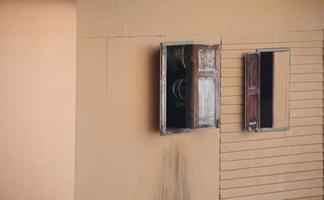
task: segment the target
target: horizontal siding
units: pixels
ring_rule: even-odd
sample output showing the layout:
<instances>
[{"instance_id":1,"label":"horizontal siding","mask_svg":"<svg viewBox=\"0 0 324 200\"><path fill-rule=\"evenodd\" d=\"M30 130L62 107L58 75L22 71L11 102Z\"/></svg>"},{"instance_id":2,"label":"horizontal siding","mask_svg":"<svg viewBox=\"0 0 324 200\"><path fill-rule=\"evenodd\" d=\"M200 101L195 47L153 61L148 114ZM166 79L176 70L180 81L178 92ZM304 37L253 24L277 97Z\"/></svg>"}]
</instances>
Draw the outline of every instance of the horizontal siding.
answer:
<instances>
[{"instance_id":1,"label":"horizontal siding","mask_svg":"<svg viewBox=\"0 0 324 200\"><path fill-rule=\"evenodd\" d=\"M315 178L317 179L306 180L291 182L279 183L268 185L262 185L249 187L239 188L230 189L222 190L221 193L221 198L238 197L238 196L249 195L253 195L263 193L277 192L289 190L297 190L301 189L319 187L323 186L323 182L321 178Z\"/></svg>"},{"instance_id":2,"label":"horizontal siding","mask_svg":"<svg viewBox=\"0 0 324 200\"><path fill-rule=\"evenodd\" d=\"M291 74L295 75L296 74L315 74L322 73L323 71L323 69L322 64L303 64L299 65L291 65ZM237 68L225 68L221 69L221 77L226 78L234 78L243 77L244 75L244 69L239 67L235 67ZM243 56L242 58L239 59L243 59ZM297 75L296 77L298 77Z\"/></svg>"},{"instance_id":3,"label":"horizontal siding","mask_svg":"<svg viewBox=\"0 0 324 200\"><path fill-rule=\"evenodd\" d=\"M243 169L226 171L221 171L221 180L232 179L242 178L247 177L251 177L262 176L278 174L283 173L297 172L313 170L323 169L323 161L315 161L313 162L298 163L288 164L284 164L271 166L261 167Z\"/></svg>"},{"instance_id":4,"label":"horizontal siding","mask_svg":"<svg viewBox=\"0 0 324 200\"><path fill-rule=\"evenodd\" d=\"M295 198L291 199L291 198L287 200L323 200L323 196L314 196L312 197L307 197L299 198Z\"/></svg>"},{"instance_id":5,"label":"horizontal siding","mask_svg":"<svg viewBox=\"0 0 324 200\"><path fill-rule=\"evenodd\" d=\"M221 152L229 152L246 150L257 149L270 148L286 146L304 145L311 144L318 144L323 143L323 136L320 134L316 135L310 135L294 137L277 138L273 139L268 139L252 141L237 142L231 143L222 143L221 146Z\"/></svg>"},{"instance_id":6,"label":"horizontal siding","mask_svg":"<svg viewBox=\"0 0 324 200\"><path fill-rule=\"evenodd\" d=\"M223 162L230 161L236 161L253 159L264 158L280 156L293 155L298 155L312 153L322 153L323 151L323 145L321 144L308 144L310 145L289 146L265 149L253 150L249 150L234 152L222 153L221 157L221 161Z\"/></svg>"},{"instance_id":7,"label":"horizontal siding","mask_svg":"<svg viewBox=\"0 0 324 200\"><path fill-rule=\"evenodd\" d=\"M222 139L221 137L221 142L224 143L238 142L256 140L262 140L276 138L282 138L299 136L306 135L320 135L323 133L323 129L322 125L309 125L311 126L291 127L288 131L282 132L278 131L264 132L255 133L243 132L231 132L221 133Z\"/></svg>"},{"instance_id":8,"label":"horizontal siding","mask_svg":"<svg viewBox=\"0 0 324 200\"><path fill-rule=\"evenodd\" d=\"M253 159L242 160L228 161L223 161L221 164L221 170L225 171L229 170L233 170L250 168L267 166L292 163L297 163L313 161L319 161L323 160L323 156L322 152L317 152L319 153L311 153L301 154L291 155L281 156L269 157Z\"/></svg>"},{"instance_id":9,"label":"horizontal siding","mask_svg":"<svg viewBox=\"0 0 324 200\"><path fill-rule=\"evenodd\" d=\"M303 91L314 91L323 90L323 82L318 82L312 81L314 82L309 82L295 83L291 83L290 86L290 91L294 92Z\"/></svg>"},{"instance_id":10,"label":"horizontal siding","mask_svg":"<svg viewBox=\"0 0 324 200\"><path fill-rule=\"evenodd\" d=\"M302 189L290 190L279 192L275 192L257 195L251 195L238 197L230 198L226 198L229 200L261 200L259 199L266 200L275 200L273 199L280 200L285 200L289 198L301 198L316 195L323 195L323 187L315 187L317 188Z\"/></svg>"},{"instance_id":11,"label":"horizontal siding","mask_svg":"<svg viewBox=\"0 0 324 200\"><path fill-rule=\"evenodd\" d=\"M322 107L316 107L314 108L291 108L290 110L290 114L292 118L302 117L313 116L322 116ZM240 118L243 118L244 108L244 106L239 104L240 105L223 105L222 107L221 114L241 114ZM222 122L227 124L226 120Z\"/></svg>"},{"instance_id":12,"label":"horizontal siding","mask_svg":"<svg viewBox=\"0 0 324 200\"><path fill-rule=\"evenodd\" d=\"M322 73L313 73L309 74L291 74L290 81L291 83L295 83L312 82L322 82L323 80L323 78ZM221 81L222 87L227 87L242 86L243 84L244 78L242 77L222 77Z\"/></svg>"},{"instance_id":13,"label":"horizontal siding","mask_svg":"<svg viewBox=\"0 0 324 200\"><path fill-rule=\"evenodd\" d=\"M323 100L321 99L315 99L313 100L304 100L294 101L290 101L290 107L291 109L300 108L316 108L323 107Z\"/></svg>"},{"instance_id":14,"label":"horizontal siding","mask_svg":"<svg viewBox=\"0 0 324 200\"><path fill-rule=\"evenodd\" d=\"M220 164L221 174L220 195L221 199L236 200L246 200L301 199L312 200L323 199L323 71L323 31L304 31L302 32L289 32L246 35L238 34L224 36L222 43L221 88L221 147ZM244 54L254 52L259 48L281 48L289 47L291 51L290 86L290 129L285 131L259 132L243 132L244 112Z\"/></svg>"},{"instance_id":15,"label":"horizontal siding","mask_svg":"<svg viewBox=\"0 0 324 200\"><path fill-rule=\"evenodd\" d=\"M323 90L323 82L321 81L311 81L307 82L301 82L291 83L290 86L290 91L295 92L317 91ZM244 94L244 88L239 86L235 86L231 87L223 87L221 90L222 95L223 97L234 96L243 96Z\"/></svg>"},{"instance_id":16,"label":"horizontal siding","mask_svg":"<svg viewBox=\"0 0 324 200\"><path fill-rule=\"evenodd\" d=\"M222 180L221 181L221 186L220 184L221 189L236 188L243 187L247 187L260 185L273 184L287 182L298 181L303 180L307 180L319 178L323 178L323 172L322 168L318 168L320 169L312 170L307 170L299 172L283 173L265 176L259 176L236 179Z\"/></svg>"}]
</instances>

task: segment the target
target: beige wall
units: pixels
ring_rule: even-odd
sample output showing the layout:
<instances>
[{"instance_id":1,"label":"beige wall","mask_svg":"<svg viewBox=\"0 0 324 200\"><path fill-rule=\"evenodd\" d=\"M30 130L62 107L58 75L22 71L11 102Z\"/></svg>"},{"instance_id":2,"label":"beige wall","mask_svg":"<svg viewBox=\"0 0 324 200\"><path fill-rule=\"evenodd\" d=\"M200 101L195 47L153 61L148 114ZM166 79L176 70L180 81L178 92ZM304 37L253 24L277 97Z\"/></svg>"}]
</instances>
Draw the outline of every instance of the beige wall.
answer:
<instances>
[{"instance_id":1,"label":"beige wall","mask_svg":"<svg viewBox=\"0 0 324 200\"><path fill-rule=\"evenodd\" d=\"M260 34L251 33L247 35L242 34L224 34L222 42L222 66L221 119L222 123L221 127L220 180L220 193L221 199L236 200L246 200L301 199L323 199L323 66L323 30L317 31L296 31ZM290 64L290 99L289 103L290 109L290 131L251 133L243 131L244 98L243 93L244 67L242 63L242 59L245 53L255 52L257 48L281 48L286 47L291 49Z\"/></svg>"},{"instance_id":2,"label":"beige wall","mask_svg":"<svg viewBox=\"0 0 324 200\"><path fill-rule=\"evenodd\" d=\"M77 124L76 143L76 200L122 200L126 199L143 200L206 200L229 199L233 200L288 199L322 199L323 191L323 147L322 143L323 123L323 53L324 1L314 0L261 1L257 0L240 1L236 0L212 0L200 1L196 0L158 1L78 0ZM220 129L204 129L196 130L192 133L161 137L158 132L159 60L159 43L167 41L188 41L210 44L222 43L222 84L221 115L222 125ZM292 74L293 79L291 96L295 99L291 102L294 107L291 113L292 130L288 132L280 132L257 134L242 132L242 55L247 52L255 51L256 47L293 47L295 65ZM313 105L312 109L307 108L309 104Z\"/></svg>"},{"instance_id":3,"label":"beige wall","mask_svg":"<svg viewBox=\"0 0 324 200\"><path fill-rule=\"evenodd\" d=\"M159 42L168 39L163 37L149 37L147 38L101 38L79 39L78 44L77 118L76 155L76 198L84 200L93 199L139 199L174 200L191 198L196 199L218 199L219 162L218 158L219 148L219 129L205 129L197 130L195 134L183 134L165 137L159 136L158 128L159 68ZM210 39L215 42L219 42L219 37L215 36Z\"/></svg>"},{"instance_id":4,"label":"beige wall","mask_svg":"<svg viewBox=\"0 0 324 200\"><path fill-rule=\"evenodd\" d=\"M132 36L136 35L140 36L159 35L188 35L199 34L204 35L214 33L239 32L257 32L322 29L324 25L323 19L324 17L324 0L243 0L202 0L172 0L158 1L147 0L135 1L127 0L123 1L117 0L78 0L78 36L84 37L103 36L101 37L124 36Z\"/></svg>"},{"instance_id":5,"label":"beige wall","mask_svg":"<svg viewBox=\"0 0 324 200\"><path fill-rule=\"evenodd\" d=\"M74 196L74 154L75 132L75 84L76 74L75 51L76 35L75 2L71 1L29 1L9 0L0 2L0 200L72 200Z\"/></svg>"}]
</instances>

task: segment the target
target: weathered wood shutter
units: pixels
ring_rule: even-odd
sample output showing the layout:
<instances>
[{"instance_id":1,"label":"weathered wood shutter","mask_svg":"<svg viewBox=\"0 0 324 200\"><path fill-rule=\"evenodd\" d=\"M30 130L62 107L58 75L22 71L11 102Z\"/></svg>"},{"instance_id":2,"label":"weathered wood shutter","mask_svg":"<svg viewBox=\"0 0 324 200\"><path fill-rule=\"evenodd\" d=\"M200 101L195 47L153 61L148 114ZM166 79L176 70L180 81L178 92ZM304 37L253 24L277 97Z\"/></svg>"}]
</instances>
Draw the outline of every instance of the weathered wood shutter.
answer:
<instances>
[{"instance_id":1,"label":"weathered wood shutter","mask_svg":"<svg viewBox=\"0 0 324 200\"><path fill-rule=\"evenodd\" d=\"M167 133L166 126L166 100L167 96L166 87L166 82L167 76L166 78L167 68L167 46L162 43L161 42L160 49L160 120L159 126L160 124L160 131L162 135L166 134Z\"/></svg>"},{"instance_id":2,"label":"weathered wood shutter","mask_svg":"<svg viewBox=\"0 0 324 200\"><path fill-rule=\"evenodd\" d=\"M219 51L219 45L212 46L202 45L194 45L194 52L193 85L192 90L193 114L193 119L194 127L217 127L219 118L219 87L219 64L220 60Z\"/></svg>"},{"instance_id":3,"label":"weathered wood shutter","mask_svg":"<svg viewBox=\"0 0 324 200\"><path fill-rule=\"evenodd\" d=\"M260 126L260 69L260 56L257 52L252 54L246 54L245 59L245 129L250 131L254 130L255 132Z\"/></svg>"}]
</instances>

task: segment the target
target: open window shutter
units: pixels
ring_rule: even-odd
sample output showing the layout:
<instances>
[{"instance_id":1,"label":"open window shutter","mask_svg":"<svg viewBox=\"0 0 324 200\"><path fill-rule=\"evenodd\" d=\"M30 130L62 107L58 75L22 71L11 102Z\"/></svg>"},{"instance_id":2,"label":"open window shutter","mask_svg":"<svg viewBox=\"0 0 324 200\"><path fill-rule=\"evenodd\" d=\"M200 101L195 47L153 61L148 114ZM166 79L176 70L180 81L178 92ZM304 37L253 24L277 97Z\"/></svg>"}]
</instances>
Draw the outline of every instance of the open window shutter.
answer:
<instances>
[{"instance_id":1,"label":"open window shutter","mask_svg":"<svg viewBox=\"0 0 324 200\"><path fill-rule=\"evenodd\" d=\"M273 127L276 128L288 128L289 126L289 73L290 75L289 68L289 51L279 51L273 53L273 60L274 58L273 67L274 80L273 83L273 101L274 99L273 106Z\"/></svg>"},{"instance_id":2,"label":"open window shutter","mask_svg":"<svg viewBox=\"0 0 324 200\"><path fill-rule=\"evenodd\" d=\"M200 45L194 45L194 66L193 71L194 75L193 84L194 85L193 90L193 119L194 127L217 127L219 116L218 117L219 101L219 84L219 56L218 45L214 46Z\"/></svg>"},{"instance_id":3,"label":"open window shutter","mask_svg":"<svg viewBox=\"0 0 324 200\"><path fill-rule=\"evenodd\" d=\"M256 131L260 126L260 69L260 56L257 52L252 54L246 54L245 59L245 129L251 131Z\"/></svg>"},{"instance_id":4,"label":"open window shutter","mask_svg":"<svg viewBox=\"0 0 324 200\"><path fill-rule=\"evenodd\" d=\"M187 132L194 128L207 127L218 127L220 103L220 95L219 70L220 64L219 45L212 46L204 45L194 45L189 42L182 42L176 43L162 43L160 51L161 52L160 75L160 129L161 135L166 135L181 132Z\"/></svg>"},{"instance_id":5,"label":"open window shutter","mask_svg":"<svg viewBox=\"0 0 324 200\"><path fill-rule=\"evenodd\" d=\"M166 101L167 95L166 88L167 76L166 78L167 72L167 46L162 43L160 47L160 90L160 130L162 135L166 134Z\"/></svg>"}]
</instances>

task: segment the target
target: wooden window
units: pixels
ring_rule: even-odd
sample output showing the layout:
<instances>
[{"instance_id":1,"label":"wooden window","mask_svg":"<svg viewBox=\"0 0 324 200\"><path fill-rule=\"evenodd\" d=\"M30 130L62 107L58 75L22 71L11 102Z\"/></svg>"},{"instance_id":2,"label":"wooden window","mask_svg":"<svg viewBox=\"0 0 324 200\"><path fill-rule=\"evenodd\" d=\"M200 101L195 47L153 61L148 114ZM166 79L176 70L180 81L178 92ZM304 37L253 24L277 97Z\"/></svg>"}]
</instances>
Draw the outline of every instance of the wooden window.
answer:
<instances>
[{"instance_id":1,"label":"wooden window","mask_svg":"<svg viewBox=\"0 0 324 200\"><path fill-rule=\"evenodd\" d=\"M245 129L249 131L283 130L289 130L289 86L290 64L290 53L289 49L258 49L256 53L246 54L245 59Z\"/></svg>"},{"instance_id":2,"label":"wooden window","mask_svg":"<svg viewBox=\"0 0 324 200\"><path fill-rule=\"evenodd\" d=\"M198 45L189 43L161 43L161 58L160 91L160 129L161 135L173 134L173 133L190 131L194 128L209 127L218 127L219 117L220 88L219 87L219 65L220 61L219 52L219 46Z\"/></svg>"}]
</instances>

